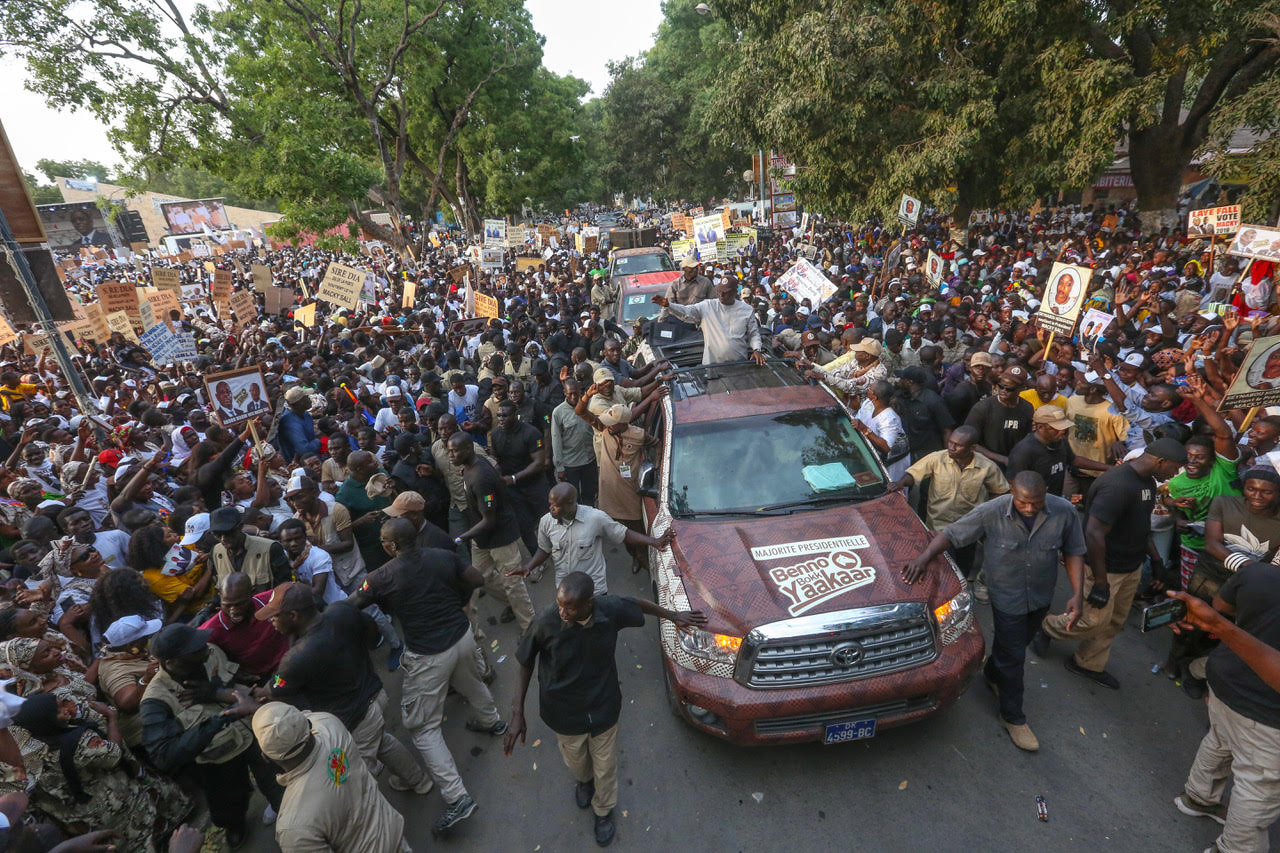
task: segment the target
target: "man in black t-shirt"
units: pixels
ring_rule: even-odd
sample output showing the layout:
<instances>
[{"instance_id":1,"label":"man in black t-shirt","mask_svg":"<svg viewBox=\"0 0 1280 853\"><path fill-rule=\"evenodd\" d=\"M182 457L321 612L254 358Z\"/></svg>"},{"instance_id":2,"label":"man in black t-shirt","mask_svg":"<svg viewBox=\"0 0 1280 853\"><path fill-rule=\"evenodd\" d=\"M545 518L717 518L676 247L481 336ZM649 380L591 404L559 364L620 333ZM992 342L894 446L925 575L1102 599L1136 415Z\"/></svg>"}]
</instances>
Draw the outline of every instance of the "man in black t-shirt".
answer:
<instances>
[{"instance_id":1,"label":"man in black t-shirt","mask_svg":"<svg viewBox=\"0 0 1280 853\"><path fill-rule=\"evenodd\" d=\"M510 726L504 740L504 751L509 756L518 737L522 743L527 730L524 714L524 702L536 661L539 678L539 710L544 723L556 733L560 752L576 781L575 798L579 808L592 807L595 815L595 839L600 846L608 846L616 833L611 814L617 799L617 727L622 705L616 662L617 635L622 628L643 626L645 613L673 621L679 629L706 624L706 616L699 611L673 612L646 600L609 595L595 596L593 581L585 572L570 572L558 587L556 606L544 610L525 633L515 655L521 666Z\"/></svg>"},{"instance_id":2,"label":"man in black t-shirt","mask_svg":"<svg viewBox=\"0 0 1280 853\"><path fill-rule=\"evenodd\" d=\"M531 555L537 551L537 526L546 505L549 486L545 473L548 462L548 449L545 445L542 429L520 421L515 403L508 400L498 405L496 428L489 434L489 446L508 490L521 532L521 538Z\"/></svg>"},{"instance_id":3,"label":"man in black t-shirt","mask_svg":"<svg viewBox=\"0 0 1280 853\"><path fill-rule=\"evenodd\" d=\"M937 393L925 386L929 379L928 371L920 365L913 365L899 371L901 393L895 395L892 406L899 415L907 438L912 457L917 460L931 453L945 448L946 440L955 424L945 404Z\"/></svg>"},{"instance_id":4,"label":"man in black t-shirt","mask_svg":"<svg viewBox=\"0 0 1280 853\"><path fill-rule=\"evenodd\" d=\"M290 582L276 586L268 603L254 614L259 621L269 620L274 628L293 642L265 691L265 698L287 702L304 710L323 711L336 715L351 733L361 755L373 773L380 760L391 770L390 785L396 790L428 793L433 783L405 745L386 730L384 711L389 699L373 669L369 654L380 638L374 619L343 600L318 613L311 585L300 582Z\"/></svg>"},{"instance_id":5,"label":"man in black t-shirt","mask_svg":"<svg viewBox=\"0 0 1280 853\"><path fill-rule=\"evenodd\" d=\"M1203 738L1181 795L1174 799L1176 807L1185 814L1209 817L1225 824L1215 847L1221 850L1268 850L1268 829L1280 810L1280 784L1274 770L1280 763L1280 695L1224 643L1212 652L1207 665L1209 731ZM1215 609L1235 619L1238 628L1274 648L1280 648L1280 567L1255 561L1242 567L1224 583L1213 603ZM1229 808L1221 803L1227 777L1235 776Z\"/></svg>"},{"instance_id":6,"label":"man in black t-shirt","mask_svg":"<svg viewBox=\"0 0 1280 853\"><path fill-rule=\"evenodd\" d=\"M523 578L509 574L520 568L522 561L519 547L520 529L506 484L493 465L474 451L474 443L466 432L458 432L449 438L448 449L451 463L462 470L467 509L467 521L471 526L456 539L455 544L470 543L473 565L483 574L486 592L507 606L500 617L503 622L517 620L522 633L533 620L533 606Z\"/></svg>"},{"instance_id":7,"label":"man in black t-shirt","mask_svg":"<svg viewBox=\"0 0 1280 853\"><path fill-rule=\"evenodd\" d=\"M464 607L483 582L481 574L451 550L416 548L417 530L409 520L397 517L382 525L381 543L392 559L367 576L351 599L359 608L375 604L400 621L404 636L402 706L403 722L446 802L446 812L433 828L439 833L471 815L477 807L462 781L441 730L445 700L451 685L468 701L476 715L465 722L468 730L500 736L507 730L487 687L479 678L474 665L475 643Z\"/></svg>"},{"instance_id":8,"label":"man in black t-shirt","mask_svg":"<svg viewBox=\"0 0 1280 853\"><path fill-rule=\"evenodd\" d=\"M1109 466L1075 455L1065 437L1074 424L1057 405L1045 405L1036 409L1033 416L1031 434L1019 441L1009 453L1005 476L1010 480L1023 470L1037 471L1048 484L1048 493L1065 497L1076 503L1083 495L1063 495L1066 471L1072 467L1096 471L1111 470Z\"/></svg>"},{"instance_id":9,"label":"man in black t-shirt","mask_svg":"<svg viewBox=\"0 0 1280 853\"><path fill-rule=\"evenodd\" d=\"M1008 455L1015 445L1030 433L1034 411L1030 403L1019 396L1020 386L1015 377L1006 375L999 379L993 395L982 399L969 411L965 424L976 428L980 433L979 445L976 450L1002 466L1006 465Z\"/></svg>"},{"instance_id":10,"label":"man in black t-shirt","mask_svg":"<svg viewBox=\"0 0 1280 853\"><path fill-rule=\"evenodd\" d=\"M1087 562L1092 576L1086 579L1085 611L1072 628L1067 613L1046 616L1032 646L1043 658L1051 638L1081 641L1074 655L1064 662L1069 671L1112 689L1119 689L1119 681L1105 670L1113 638L1122 631L1138 587L1144 559L1150 557L1154 577L1162 577L1165 565L1150 536L1150 514L1156 498L1156 479L1165 480L1175 475L1186 460L1184 445L1168 437L1148 444L1142 456L1106 472L1093 483L1085 497Z\"/></svg>"}]
</instances>

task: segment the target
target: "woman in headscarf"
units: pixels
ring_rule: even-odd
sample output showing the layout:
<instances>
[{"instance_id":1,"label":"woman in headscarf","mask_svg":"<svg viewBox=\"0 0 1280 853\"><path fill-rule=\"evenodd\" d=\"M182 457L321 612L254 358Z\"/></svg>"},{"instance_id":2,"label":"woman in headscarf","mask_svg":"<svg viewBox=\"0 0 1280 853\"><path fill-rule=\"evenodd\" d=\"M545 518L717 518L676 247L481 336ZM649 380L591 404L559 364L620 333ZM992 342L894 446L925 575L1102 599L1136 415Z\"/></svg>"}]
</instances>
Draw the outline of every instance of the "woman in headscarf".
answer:
<instances>
[{"instance_id":1,"label":"woman in headscarf","mask_svg":"<svg viewBox=\"0 0 1280 853\"><path fill-rule=\"evenodd\" d=\"M98 698L95 684L97 666L93 665L83 674L69 667L57 647L46 640L27 637L18 637L0 643L0 679L15 679L10 691L25 698L44 693L52 694L59 699L76 705L79 716L91 719L97 724L104 721L90 705Z\"/></svg>"},{"instance_id":2,"label":"woman in headscarf","mask_svg":"<svg viewBox=\"0 0 1280 853\"><path fill-rule=\"evenodd\" d=\"M173 781L156 775L137 763L122 742L114 709L104 704L94 703L105 718L105 728L76 718L73 711L51 695L41 694L27 698L14 716L14 723L48 748L42 765L39 783L32 792L32 805L54 819L71 836L104 827L115 829L122 837L116 849L151 853L163 846L156 841L165 838L191 811L191 801Z\"/></svg>"},{"instance_id":3,"label":"woman in headscarf","mask_svg":"<svg viewBox=\"0 0 1280 853\"><path fill-rule=\"evenodd\" d=\"M84 661L89 659L88 649L76 649L66 636L50 628L48 617L33 610L18 606L0 610L0 642L20 637L45 640L63 654L63 664L73 671L83 673L87 670Z\"/></svg>"}]
</instances>

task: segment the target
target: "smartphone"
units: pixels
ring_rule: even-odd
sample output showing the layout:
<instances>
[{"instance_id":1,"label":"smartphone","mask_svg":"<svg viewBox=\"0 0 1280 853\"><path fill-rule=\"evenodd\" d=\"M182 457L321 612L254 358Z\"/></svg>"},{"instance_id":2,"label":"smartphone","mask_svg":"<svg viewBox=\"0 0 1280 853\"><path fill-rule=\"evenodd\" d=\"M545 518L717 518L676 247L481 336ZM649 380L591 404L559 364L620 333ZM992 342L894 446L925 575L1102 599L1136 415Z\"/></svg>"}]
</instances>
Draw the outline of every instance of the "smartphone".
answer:
<instances>
[{"instance_id":1,"label":"smartphone","mask_svg":"<svg viewBox=\"0 0 1280 853\"><path fill-rule=\"evenodd\" d=\"M1146 607L1142 612L1141 631L1146 632L1159 628L1168 626L1185 618L1187 610L1185 602L1177 599L1169 599Z\"/></svg>"},{"instance_id":2,"label":"smartphone","mask_svg":"<svg viewBox=\"0 0 1280 853\"><path fill-rule=\"evenodd\" d=\"M70 610L75 604L74 599L69 595L63 598L59 603L60 606L64 613Z\"/></svg>"}]
</instances>

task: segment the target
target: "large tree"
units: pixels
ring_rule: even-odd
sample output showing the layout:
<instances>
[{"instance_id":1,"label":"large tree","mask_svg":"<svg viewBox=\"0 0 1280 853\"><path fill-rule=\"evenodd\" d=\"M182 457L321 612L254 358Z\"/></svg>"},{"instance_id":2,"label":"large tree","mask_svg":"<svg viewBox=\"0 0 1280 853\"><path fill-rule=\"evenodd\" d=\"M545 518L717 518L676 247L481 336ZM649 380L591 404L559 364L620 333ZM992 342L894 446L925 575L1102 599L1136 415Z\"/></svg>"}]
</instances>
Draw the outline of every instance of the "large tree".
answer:
<instances>
[{"instance_id":1,"label":"large tree","mask_svg":"<svg viewBox=\"0 0 1280 853\"><path fill-rule=\"evenodd\" d=\"M540 68L541 42L519 0L281 0L265 4L234 0L213 10L199 5L190 15L178 0L33 0L29 3L0 5L0 39L27 61L33 87L55 105L89 108L113 126L111 137L130 162L155 174L186 166L208 170L250 197L274 198L293 225L319 231L351 218L369 232L407 249L406 213L430 218L442 202L463 227L478 228L478 204L471 184L472 161L491 156L480 141L465 145L479 102L492 90L528 90L528 78ZM537 102L572 97L572 88L544 79ZM485 115L483 125L501 123L520 106ZM392 215L390 228L375 223L369 210L382 208Z\"/></svg>"}]
</instances>

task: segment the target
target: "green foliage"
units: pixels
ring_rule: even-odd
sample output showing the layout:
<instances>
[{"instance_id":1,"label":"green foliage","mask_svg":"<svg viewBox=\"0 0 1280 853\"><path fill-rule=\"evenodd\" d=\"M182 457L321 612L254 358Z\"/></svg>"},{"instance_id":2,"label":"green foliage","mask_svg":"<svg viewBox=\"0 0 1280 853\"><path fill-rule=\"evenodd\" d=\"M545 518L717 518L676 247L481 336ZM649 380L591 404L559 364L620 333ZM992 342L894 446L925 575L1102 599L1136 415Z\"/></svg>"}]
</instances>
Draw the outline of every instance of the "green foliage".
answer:
<instances>
[{"instance_id":1,"label":"green foliage","mask_svg":"<svg viewBox=\"0 0 1280 853\"><path fill-rule=\"evenodd\" d=\"M742 172L751 166L751 152L742 136L729 131L717 136L712 131L724 124L716 96L724 94L725 76L735 49L731 32L720 18L696 14L696 0L669 0L653 47L642 55L610 65L611 82L600 100L601 166L606 187L629 195L672 200L687 198L701 201L743 194Z\"/></svg>"},{"instance_id":2,"label":"green foliage","mask_svg":"<svg viewBox=\"0 0 1280 853\"><path fill-rule=\"evenodd\" d=\"M23 177L31 193L34 203L38 205L62 203L63 199L60 191L56 185L48 184L41 184L36 176L24 170Z\"/></svg>"},{"instance_id":3,"label":"green foliage","mask_svg":"<svg viewBox=\"0 0 1280 853\"><path fill-rule=\"evenodd\" d=\"M77 179L96 178L99 182L110 183L116 183L112 176L115 170L97 161L85 159L79 160L60 161L46 158L37 161L36 168L41 173L52 183L56 183L56 177L63 177Z\"/></svg>"}]
</instances>

